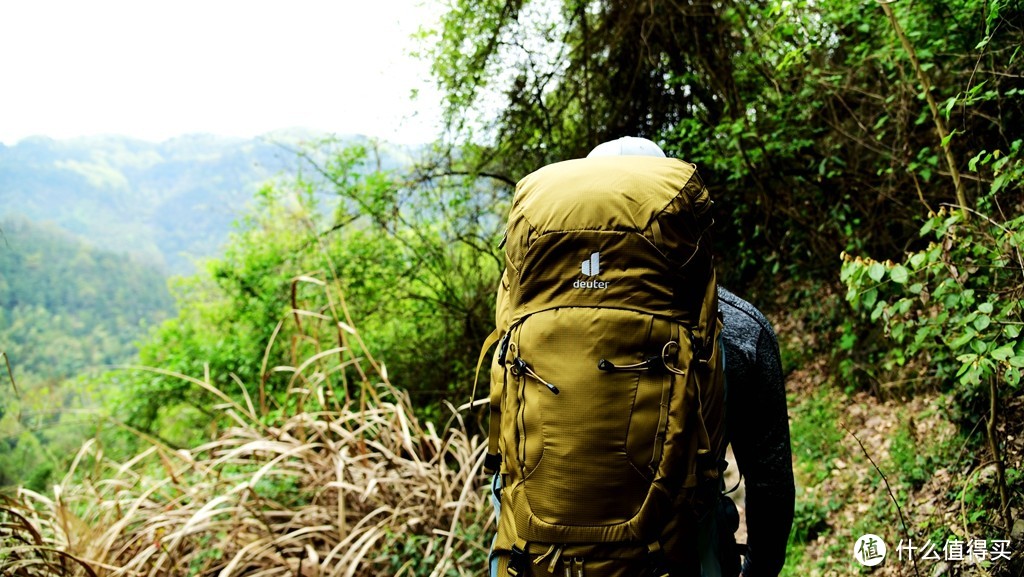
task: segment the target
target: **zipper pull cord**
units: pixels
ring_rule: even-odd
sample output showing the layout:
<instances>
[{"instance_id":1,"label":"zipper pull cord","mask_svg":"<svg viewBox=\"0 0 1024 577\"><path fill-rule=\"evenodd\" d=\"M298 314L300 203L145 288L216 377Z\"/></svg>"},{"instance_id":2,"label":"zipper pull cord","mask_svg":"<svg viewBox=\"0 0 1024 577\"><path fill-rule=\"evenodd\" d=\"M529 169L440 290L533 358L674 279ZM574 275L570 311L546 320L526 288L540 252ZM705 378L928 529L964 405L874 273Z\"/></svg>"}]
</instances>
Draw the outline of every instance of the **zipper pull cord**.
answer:
<instances>
[{"instance_id":1,"label":"zipper pull cord","mask_svg":"<svg viewBox=\"0 0 1024 577\"><path fill-rule=\"evenodd\" d=\"M651 370L659 359L657 356L652 356L641 362L625 365L617 365L612 362L602 358L598 363L597 368L602 371L610 372L619 371L636 371Z\"/></svg>"},{"instance_id":2,"label":"zipper pull cord","mask_svg":"<svg viewBox=\"0 0 1024 577\"><path fill-rule=\"evenodd\" d=\"M547 387L553 394L558 395L561 391L553 384L548 382L539 376L521 357L518 357L513 360L511 371L514 376L518 376L522 374L528 375Z\"/></svg>"},{"instance_id":3,"label":"zipper pull cord","mask_svg":"<svg viewBox=\"0 0 1024 577\"><path fill-rule=\"evenodd\" d=\"M679 369L673 365L669 364L668 359L672 356L678 355L679 349L679 344L675 341L669 341L663 346L661 360L666 370L677 375L685 376L685 371Z\"/></svg>"}]
</instances>

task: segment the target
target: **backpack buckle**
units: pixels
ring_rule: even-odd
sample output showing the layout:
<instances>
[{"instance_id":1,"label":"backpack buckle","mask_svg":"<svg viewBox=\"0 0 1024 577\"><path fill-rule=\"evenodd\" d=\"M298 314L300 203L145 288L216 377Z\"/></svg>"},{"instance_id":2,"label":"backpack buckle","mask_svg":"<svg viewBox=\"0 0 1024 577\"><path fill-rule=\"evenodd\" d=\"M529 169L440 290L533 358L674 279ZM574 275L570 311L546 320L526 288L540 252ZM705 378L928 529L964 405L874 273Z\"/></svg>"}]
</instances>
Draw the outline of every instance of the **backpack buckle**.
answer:
<instances>
[{"instance_id":1,"label":"backpack buckle","mask_svg":"<svg viewBox=\"0 0 1024 577\"><path fill-rule=\"evenodd\" d=\"M659 542L655 542L648 544L648 565L646 571L643 573L644 577L669 577L671 573L669 566L668 560Z\"/></svg>"},{"instance_id":2,"label":"backpack buckle","mask_svg":"<svg viewBox=\"0 0 1024 577\"><path fill-rule=\"evenodd\" d=\"M519 577L525 574L528 567L528 557L526 551L517 544L512 546L511 551L509 564L507 570L508 574L514 577Z\"/></svg>"},{"instance_id":3,"label":"backpack buckle","mask_svg":"<svg viewBox=\"0 0 1024 577\"><path fill-rule=\"evenodd\" d=\"M502 462L502 458L500 454L489 453L485 456L484 465L485 474L490 474L499 470Z\"/></svg>"}]
</instances>

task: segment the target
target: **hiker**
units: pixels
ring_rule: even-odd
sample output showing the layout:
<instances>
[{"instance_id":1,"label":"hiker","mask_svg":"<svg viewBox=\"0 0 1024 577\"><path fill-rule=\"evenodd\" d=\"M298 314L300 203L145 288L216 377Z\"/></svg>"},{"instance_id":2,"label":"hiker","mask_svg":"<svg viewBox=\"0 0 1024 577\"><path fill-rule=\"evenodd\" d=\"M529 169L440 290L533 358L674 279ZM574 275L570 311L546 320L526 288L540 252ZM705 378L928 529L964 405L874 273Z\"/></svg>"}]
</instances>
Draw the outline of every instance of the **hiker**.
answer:
<instances>
[{"instance_id":1,"label":"hiker","mask_svg":"<svg viewBox=\"0 0 1024 577\"><path fill-rule=\"evenodd\" d=\"M655 143L642 139L625 138L600 145L587 158L548 166L523 179L517 189L506 237L506 270L499 289L494 339L500 339L491 368L491 421L487 470L496 471L492 487L499 524L491 555L491 576L562 575L608 577L633 575L714 577L739 574L738 555L725 555L736 523L729 523L730 499L721 496L726 428L734 442L741 471L747 476L751 551L743 570L748 577L775 574L781 565L792 514L792 487L785 402L774 334L759 312L724 290L720 301L710 247L710 199L693 165L667 158ZM753 415L750 409L777 394L781 394L781 420ZM726 387L730 397L749 394L725 420ZM750 425L767 421L773 428L754 433ZM762 459L766 439L775 443ZM600 156L655 157L604 159Z\"/></svg>"},{"instance_id":2,"label":"hiker","mask_svg":"<svg viewBox=\"0 0 1024 577\"><path fill-rule=\"evenodd\" d=\"M794 511L794 483L784 380L776 335L769 323L759 309L719 285L718 290L718 309L724 325L722 336L726 350L725 359L727 442L732 444L738 467L744 479L747 539L743 563L743 577L777 576L782 569ZM588 156L640 155L663 157L664 153L656 143L644 138L626 137L597 145ZM705 577L718 574L712 569L703 571Z\"/></svg>"}]
</instances>

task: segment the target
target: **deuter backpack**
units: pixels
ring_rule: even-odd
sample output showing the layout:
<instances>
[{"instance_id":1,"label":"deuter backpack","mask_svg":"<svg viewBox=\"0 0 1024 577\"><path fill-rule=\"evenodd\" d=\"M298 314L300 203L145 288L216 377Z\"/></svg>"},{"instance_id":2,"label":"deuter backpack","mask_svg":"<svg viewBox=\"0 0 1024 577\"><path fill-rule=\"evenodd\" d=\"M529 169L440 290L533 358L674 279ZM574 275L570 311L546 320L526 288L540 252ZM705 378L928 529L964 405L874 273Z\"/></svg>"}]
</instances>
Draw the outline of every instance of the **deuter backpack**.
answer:
<instances>
[{"instance_id":1,"label":"deuter backpack","mask_svg":"<svg viewBox=\"0 0 1024 577\"><path fill-rule=\"evenodd\" d=\"M715 276L711 247L711 200L692 163L644 155L577 159L548 165L523 178L517 185L504 242L506 268L498 291L495 334L498 344L491 363L489 452L486 467L498 473L500 512L492 554L500 576L621 577L695 574L697 520L712 507L718 494L723 431L724 398Z\"/></svg>"}]
</instances>

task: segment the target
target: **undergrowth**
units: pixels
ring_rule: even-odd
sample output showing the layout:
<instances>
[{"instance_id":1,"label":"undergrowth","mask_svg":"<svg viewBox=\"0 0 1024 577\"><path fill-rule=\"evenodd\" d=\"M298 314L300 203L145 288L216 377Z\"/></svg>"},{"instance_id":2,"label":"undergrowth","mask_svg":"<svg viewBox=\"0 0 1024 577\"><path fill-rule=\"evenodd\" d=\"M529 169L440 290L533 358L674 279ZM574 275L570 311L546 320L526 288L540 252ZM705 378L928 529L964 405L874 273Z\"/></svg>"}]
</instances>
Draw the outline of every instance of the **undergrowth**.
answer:
<instances>
[{"instance_id":1,"label":"undergrowth","mask_svg":"<svg viewBox=\"0 0 1024 577\"><path fill-rule=\"evenodd\" d=\"M849 394L830 381L811 390L800 389L794 379L804 380L806 375L798 373L790 376L790 385L798 388L790 397L791 431L797 489L794 519L783 576L825 576L859 574L890 575L916 575L909 555L900 561L897 549L900 543L934 544L941 555L946 542L963 544L983 538L991 548L994 540L1011 540L1011 534L999 522L995 466L985 456L981 435L962 431L947 412L947 395L922 393L913 398L881 400L864 390ZM919 575L1018 575L1021 554L1019 541L1010 541L1011 559L974 563L917 558ZM889 546L889 556L882 566L872 569L857 565L852 554L857 538L868 533L881 536ZM1020 457L1015 455L1009 466L1015 482L1020 482Z\"/></svg>"},{"instance_id":2,"label":"undergrowth","mask_svg":"<svg viewBox=\"0 0 1024 577\"><path fill-rule=\"evenodd\" d=\"M292 312L288 315L333 325L340 340L290 367L273 367L273 371L294 374L296 383L291 391L302 411L262 414L249 396L258 386L243 387L243 402L210 384L209 376L164 375L189 380L221 401L212 410L232 424L207 443L187 449L175 449L148 436L139 454L120 462L110 459L100 438L85 442L64 480L45 493L22 488L0 504L0 574L25 576L209 575L438 576L477 575L486 562L484 533L490 529L491 515L480 473L487 443L469 435L457 412L442 429L416 418L407 395L390 384L386 369L369 355L346 313L338 315L334 306ZM344 303L327 282L318 282L328 303Z\"/></svg>"}]
</instances>

